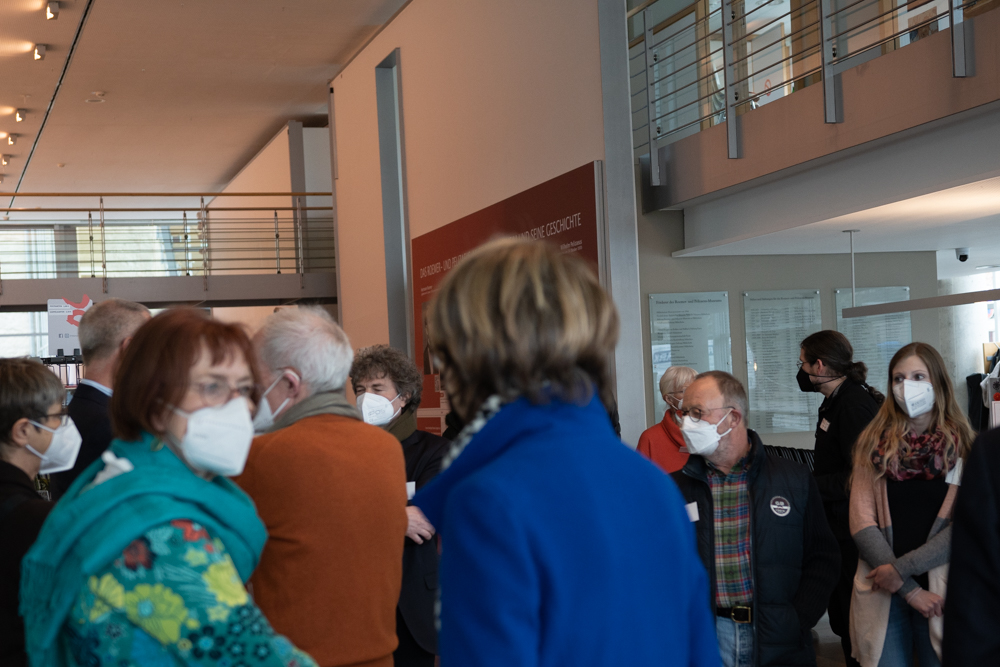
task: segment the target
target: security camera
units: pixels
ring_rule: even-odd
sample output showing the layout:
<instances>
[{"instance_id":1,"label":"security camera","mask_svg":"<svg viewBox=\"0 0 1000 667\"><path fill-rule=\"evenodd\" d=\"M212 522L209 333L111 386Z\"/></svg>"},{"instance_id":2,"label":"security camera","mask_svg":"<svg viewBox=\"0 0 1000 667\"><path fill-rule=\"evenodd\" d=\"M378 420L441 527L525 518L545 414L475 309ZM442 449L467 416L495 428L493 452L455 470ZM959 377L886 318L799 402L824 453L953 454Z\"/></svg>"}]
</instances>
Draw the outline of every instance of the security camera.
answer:
<instances>
[{"instance_id":1,"label":"security camera","mask_svg":"<svg viewBox=\"0 0 1000 667\"><path fill-rule=\"evenodd\" d=\"M969 259L970 255L970 248L956 248L955 250L956 258L961 262L965 262Z\"/></svg>"}]
</instances>

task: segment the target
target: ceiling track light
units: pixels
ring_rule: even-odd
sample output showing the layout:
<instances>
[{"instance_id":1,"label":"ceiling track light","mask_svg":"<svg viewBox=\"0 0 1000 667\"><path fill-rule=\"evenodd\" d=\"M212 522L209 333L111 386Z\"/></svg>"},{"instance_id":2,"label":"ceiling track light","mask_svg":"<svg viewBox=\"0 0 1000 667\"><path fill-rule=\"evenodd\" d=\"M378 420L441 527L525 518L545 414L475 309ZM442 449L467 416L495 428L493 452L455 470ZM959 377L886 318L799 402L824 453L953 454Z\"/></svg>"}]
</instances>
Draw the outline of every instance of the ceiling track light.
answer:
<instances>
[{"instance_id":1,"label":"ceiling track light","mask_svg":"<svg viewBox=\"0 0 1000 667\"><path fill-rule=\"evenodd\" d=\"M15 113L15 121L20 122L24 121L26 117L27 111L23 109L17 109Z\"/></svg>"},{"instance_id":2,"label":"ceiling track light","mask_svg":"<svg viewBox=\"0 0 1000 667\"><path fill-rule=\"evenodd\" d=\"M46 6L46 20L53 20L58 18L60 7L60 2L48 2Z\"/></svg>"},{"instance_id":3,"label":"ceiling track light","mask_svg":"<svg viewBox=\"0 0 1000 667\"><path fill-rule=\"evenodd\" d=\"M13 134L9 134L7 138L7 143L12 146L16 144L17 136L19 135Z\"/></svg>"},{"instance_id":4,"label":"ceiling track light","mask_svg":"<svg viewBox=\"0 0 1000 667\"><path fill-rule=\"evenodd\" d=\"M8 155L4 154L5 155L0 155L0 166L7 166L12 156Z\"/></svg>"},{"instance_id":5,"label":"ceiling track light","mask_svg":"<svg viewBox=\"0 0 1000 667\"><path fill-rule=\"evenodd\" d=\"M46 52L46 45L42 44L36 44L34 50L34 60L43 60L45 56Z\"/></svg>"}]
</instances>

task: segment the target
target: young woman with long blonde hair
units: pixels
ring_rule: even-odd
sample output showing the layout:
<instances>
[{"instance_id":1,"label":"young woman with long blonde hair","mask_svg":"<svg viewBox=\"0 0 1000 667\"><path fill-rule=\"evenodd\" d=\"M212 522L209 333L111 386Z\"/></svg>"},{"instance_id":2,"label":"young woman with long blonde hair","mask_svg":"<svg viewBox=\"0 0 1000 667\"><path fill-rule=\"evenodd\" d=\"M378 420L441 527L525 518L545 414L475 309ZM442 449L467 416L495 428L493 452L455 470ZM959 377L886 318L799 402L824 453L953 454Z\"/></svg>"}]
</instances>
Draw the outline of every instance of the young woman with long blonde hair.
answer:
<instances>
[{"instance_id":1,"label":"young woman with long blonde hair","mask_svg":"<svg viewBox=\"0 0 1000 667\"><path fill-rule=\"evenodd\" d=\"M962 462L969 452L974 434L957 403L940 354L930 345L917 342L906 345L896 353L889 364L889 384L894 400L886 399L873 420L859 437L854 450L854 467L850 500L850 529L860 554L851 608L851 632L854 656L865 667L910 667L915 652L921 667L938 667L947 566L950 558L951 515L960 479Z\"/></svg>"}]
</instances>

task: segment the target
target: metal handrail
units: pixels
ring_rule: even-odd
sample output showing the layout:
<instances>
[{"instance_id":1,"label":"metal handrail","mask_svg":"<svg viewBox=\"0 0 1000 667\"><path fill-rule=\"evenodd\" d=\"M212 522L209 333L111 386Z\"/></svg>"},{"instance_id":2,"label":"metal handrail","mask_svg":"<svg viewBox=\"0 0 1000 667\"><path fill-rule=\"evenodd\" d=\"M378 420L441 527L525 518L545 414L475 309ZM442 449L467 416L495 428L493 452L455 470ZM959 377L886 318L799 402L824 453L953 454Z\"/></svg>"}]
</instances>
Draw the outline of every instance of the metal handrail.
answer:
<instances>
[{"instance_id":1,"label":"metal handrail","mask_svg":"<svg viewBox=\"0 0 1000 667\"><path fill-rule=\"evenodd\" d=\"M858 50L833 59L833 63L839 63L849 59L855 57L872 49L877 48L902 36L941 19L948 15L942 12L929 19L888 36L872 44L866 46Z\"/></svg>"},{"instance_id":2,"label":"metal handrail","mask_svg":"<svg viewBox=\"0 0 1000 667\"><path fill-rule=\"evenodd\" d=\"M702 82L717 75L718 70L712 70L707 74L664 95L653 100L655 103L665 99L670 96L678 94L681 91L691 86Z\"/></svg>"},{"instance_id":3,"label":"metal handrail","mask_svg":"<svg viewBox=\"0 0 1000 667\"><path fill-rule=\"evenodd\" d=\"M332 196L332 192L251 192L246 193L232 192L184 192L162 193L72 193L0 193L5 196L20 197L101 197L105 198L118 197L137 197L141 198L152 197L161 198L178 197L285 197Z\"/></svg>"},{"instance_id":4,"label":"metal handrail","mask_svg":"<svg viewBox=\"0 0 1000 667\"><path fill-rule=\"evenodd\" d=\"M705 100L719 93L721 91L715 91L683 105L654 118L652 122L665 118L682 110L692 105Z\"/></svg>"},{"instance_id":5,"label":"metal handrail","mask_svg":"<svg viewBox=\"0 0 1000 667\"><path fill-rule=\"evenodd\" d=\"M679 54L691 47L695 46L708 39L714 35L722 30L721 26L719 29L711 31L704 36L686 45L674 52L669 55L675 57Z\"/></svg>"},{"instance_id":6,"label":"metal handrail","mask_svg":"<svg viewBox=\"0 0 1000 667\"><path fill-rule=\"evenodd\" d=\"M839 33L826 37L826 41L831 41L838 38L855 31L873 22L900 11L900 9L905 9L905 6L898 6L890 9L864 21ZM909 28L904 32L909 32L913 28Z\"/></svg>"},{"instance_id":7,"label":"metal handrail","mask_svg":"<svg viewBox=\"0 0 1000 667\"><path fill-rule=\"evenodd\" d=\"M817 19L817 21L801 28L787 35L783 36L769 44L754 50L756 54L783 42L787 39L792 39L797 35L809 29L820 25L821 21ZM740 63L752 57L755 53L751 53L733 61L736 64Z\"/></svg>"},{"instance_id":8,"label":"metal handrail","mask_svg":"<svg viewBox=\"0 0 1000 667\"><path fill-rule=\"evenodd\" d=\"M734 81L730 86L734 86L760 75L760 73L768 71L776 66L785 62L799 58L807 57L812 54L808 52L821 47L815 45L804 50L798 53L794 53L781 60L772 63L759 72L755 72L745 77Z\"/></svg>"},{"instance_id":9,"label":"metal handrail","mask_svg":"<svg viewBox=\"0 0 1000 667\"><path fill-rule=\"evenodd\" d=\"M822 71L822 65L821 65L784 82L780 82L775 88L787 86ZM748 104L752 101L764 96L768 94L771 91L766 91L748 97L745 101L737 102L735 106L742 106Z\"/></svg>"},{"instance_id":10,"label":"metal handrail","mask_svg":"<svg viewBox=\"0 0 1000 667\"><path fill-rule=\"evenodd\" d=\"M810 6L813 3L818 2L818 0L812 0L812 3L805 5L780 16L765 24L759 27L752 33L745 34L738 38L733 40L730 46L735 46L740 42L745 40L762 31L766 28L786 18L791 18L796 11L804 13ZM791 34L783 37L783 39L790 37Z\"/></svg>"},{"instance_id":11,"label":"metal handrail","mask_svg":"<svg viewBox=\"0 0 1000 667\"><path fill-rule=\"evenodd\" d=\"M660 78L653 81L655 83L659 83L679 74L692 66L701 64L701 63L722 51L722 46L720 48L692 61L689 63L667 74ZM658 99L653 101L656 101L663 98L656 98Z\"/></svg>"}]
</instances>

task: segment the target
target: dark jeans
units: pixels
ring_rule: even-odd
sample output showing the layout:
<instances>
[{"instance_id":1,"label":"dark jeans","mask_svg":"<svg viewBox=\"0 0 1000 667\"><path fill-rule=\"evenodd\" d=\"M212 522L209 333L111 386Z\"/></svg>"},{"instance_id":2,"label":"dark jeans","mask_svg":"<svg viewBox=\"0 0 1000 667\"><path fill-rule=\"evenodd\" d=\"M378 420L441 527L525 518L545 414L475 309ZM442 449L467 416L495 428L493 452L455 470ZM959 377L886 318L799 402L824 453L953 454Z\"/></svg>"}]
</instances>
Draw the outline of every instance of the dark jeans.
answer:
<instances>
[{"instance_id":1,"label":"dark jeans","mask_svg":"<svg viewBox=\"0 0 1000 667\"><path fill-rule=\"evenodd\" d=\"M860 667L860 663L851 657L851 642L849 630L850 606L853 584L859 557L857 548L851 537L838 539L841 556L841 566L838 581L831 595L828 607L828 615L832 631L840 637L847 667Z\"/></svg>"},{"instance_id":2,"label":"dark jeans","mask_svg":"<svg viewBox=\"0 0 1000 667\"><path fill-rule=\"evenodd\" d=\"M435 667L435 655L424 650L415 640L407 627L402 616L397 607L396 614L397 635L399 644L393 655L395 667Z\"/></svg>"}]
</instances>

